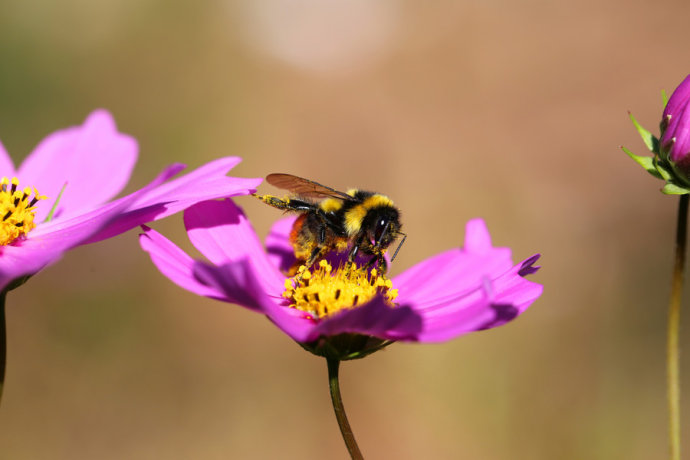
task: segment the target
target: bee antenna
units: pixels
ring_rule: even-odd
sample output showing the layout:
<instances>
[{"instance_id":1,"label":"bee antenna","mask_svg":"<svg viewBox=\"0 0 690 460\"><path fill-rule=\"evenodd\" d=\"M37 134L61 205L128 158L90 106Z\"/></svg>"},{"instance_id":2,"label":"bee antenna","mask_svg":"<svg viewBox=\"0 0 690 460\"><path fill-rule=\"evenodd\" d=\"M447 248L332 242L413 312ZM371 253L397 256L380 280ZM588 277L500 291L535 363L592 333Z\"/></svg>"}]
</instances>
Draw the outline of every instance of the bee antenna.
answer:
<instances>
[{"instance_id":1,"label":"bee antenna","mask_svg":"<svg viewBox=\"0 0 690 460\"><path fill-rule=\"evenodd\" d=\"M397 255L401 247L405 241L407 236L405 233L399 232L398 231L398 235L403 235L403 238L396 249L392 257L391 258L391 263L393 262Z\"/></svg>"}]
</instances>

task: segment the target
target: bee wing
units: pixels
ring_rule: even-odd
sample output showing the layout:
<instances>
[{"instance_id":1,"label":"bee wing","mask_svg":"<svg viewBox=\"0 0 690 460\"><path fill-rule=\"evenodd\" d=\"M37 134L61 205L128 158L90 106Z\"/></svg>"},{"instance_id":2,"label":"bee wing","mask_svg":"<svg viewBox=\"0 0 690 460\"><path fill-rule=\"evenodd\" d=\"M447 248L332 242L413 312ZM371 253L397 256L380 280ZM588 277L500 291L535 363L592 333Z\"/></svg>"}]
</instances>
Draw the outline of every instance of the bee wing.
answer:
<instances>
[{"instance_id":1,"label":"bee wing","mask_svg":"<svg viewBox=\"0 0 690 460\"><path fill-rule=\"evenodd\" d=\"M283 173L274 173L266 176L266 181L273 186L283 189L302 197L315 199L334 198L347 201L353 200L353 197L347 194L307 179L292 175Z\"/></svg>"}]
</instances>

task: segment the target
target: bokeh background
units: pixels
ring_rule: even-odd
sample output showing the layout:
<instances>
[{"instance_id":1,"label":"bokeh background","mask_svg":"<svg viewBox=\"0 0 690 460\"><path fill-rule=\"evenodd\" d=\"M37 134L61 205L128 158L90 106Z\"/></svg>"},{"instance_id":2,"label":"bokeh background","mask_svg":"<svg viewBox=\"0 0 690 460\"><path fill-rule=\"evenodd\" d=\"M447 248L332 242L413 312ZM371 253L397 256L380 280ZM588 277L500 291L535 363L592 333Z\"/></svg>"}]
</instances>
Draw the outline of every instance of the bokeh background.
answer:
<instances>
[{"instance_id":1,"label":"bokeh background","mask_svg":"<svg viewBox=\"0 0 690 460\"><path fill-rule=\"evenodd\" d=\"M358 186L388 193L402 209L408 239L391 271L395 272L463 241L464 223L476 215L486 219L496 245L510 246L517 261L540 251L543 269L531 279L545 284L545 293L526 314L507 326L438 345L397 344L366 359L342 364L341 384L353 429L367 458L510 459L663 459L667 451L664 362L666 309L677 201L658 192L661 185L623 155L621 144L643 154L644 147L627 117L630 109L646 127L656 130L662 108L661 89L672 90L690 70L687 33L688 2L611 0L574 2L483 0L416 2L397 0L282 0L208 1L157 0L45 1L5 1L0 9L0 138L17 163L51 131L80 123L93 108L104 107L113 113L121 130L140 140L140 159L128 191L146 183L167 164L180 160L194 167L222 155L243 156L233 175L256 177L272 172L291 172L339 188ZM0 418L0 457L10 459L107 459L348 458L329 404L325 361L308 354L260 316L238 307L195 297L166 281L138 248L135 230L107 242L77 249L8 296L8 371ZM238 199L263 236L280 213L248 197ZM188 249L180 215L153 226ZM690 354L682 355L684 389L690 388ZM684 398L685 439L690 439L690 398ZM682 343L688 349L690 311L684 312Z\"/></svg>"}]
</instances>

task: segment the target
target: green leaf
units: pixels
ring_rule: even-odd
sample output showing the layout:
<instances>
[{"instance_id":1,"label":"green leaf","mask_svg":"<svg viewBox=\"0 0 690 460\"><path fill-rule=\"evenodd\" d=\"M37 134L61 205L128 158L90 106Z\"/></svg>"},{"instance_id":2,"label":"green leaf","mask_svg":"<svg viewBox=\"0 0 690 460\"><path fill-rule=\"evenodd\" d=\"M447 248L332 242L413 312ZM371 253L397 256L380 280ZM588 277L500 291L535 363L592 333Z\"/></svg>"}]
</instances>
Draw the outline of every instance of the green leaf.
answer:
<instances>
[{"instance_id":1,"label":"green leaf","mask_svg":"<svg viewBox=\"0 0 690 460\"><path fill-rule=\"evenodd\" d=\"M664 108L665 108L668 103L668 97L666 91L662 89L661 92L662 99Z\"/></svg>"},{"instance_id":2,"label":"green leaf","mask_svg":"<svg viewBox=\"0 0 690 460\"><path fill-rule=\"evenodd\" d=\"M672 195L681 195L690 193L690 191L686 188L676 185L672 183L668 183L661 189L662 193Z\"/></svg>"},{"instance_id":3,"label":"green leaf","mask_svg":"<svg viewBox=\"0 0 690 460\"><path fill-rule=\"evenodd\" d=\"M655 177L659 179L663 179L662 175L657 169L656 165L654 161L654 157L643 156L639 156L633 153L625 147L621 145L621 149L648 172Z\"/></svg>"},{"instance_id":4,"label":"green leaf","mask_svg":"<svg viewBox=\"0 0 690 460\"><path fill-rule=\"evenodd\" d=\"M642 138L645 144L650 151L655 152L655 148L658 144L658 140L647 130L640 125L631 113L628 114L635 127Z\"/></svg>"}]
</instances>

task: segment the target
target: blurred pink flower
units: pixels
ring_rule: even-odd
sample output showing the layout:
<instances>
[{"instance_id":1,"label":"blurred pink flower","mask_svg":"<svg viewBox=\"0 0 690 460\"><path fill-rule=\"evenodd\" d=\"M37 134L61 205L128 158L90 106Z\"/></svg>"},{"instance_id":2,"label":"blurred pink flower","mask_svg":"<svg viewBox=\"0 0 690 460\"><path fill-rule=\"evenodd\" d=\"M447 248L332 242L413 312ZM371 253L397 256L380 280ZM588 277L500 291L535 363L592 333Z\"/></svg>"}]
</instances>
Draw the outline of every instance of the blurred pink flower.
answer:
<instances>
[{"instance_id":1,"label":"blurred pink flower","mask_svg":"<svg viewBox=\"0 0 690 460\"><path fill-rule=\"evenodd\" d=\"M7 179L0 194L5 234L0 247L0 291L14 287L46 266L58 260L64 252L76 246L109 238L141 224L176 213L200 201L252 192L262 180L226 177L227 172L242 160L236 157L227 157L216 160L173 180L168 180L184 169L185 165L177 164L169 166L153 181L142 189L113 201L107 202L121 191L128 181L137 158L138 145L132 137L118 132L112 116L104 110L97 110L90 114L82 125L60 130L46 137L17 169L0 143L0 174L20 185L10 188ZM18 228L24 234L7 236L7 230L13 232ZM25 216L26 220L14 219L18 214ZM18 220L10 226L8 220Z\"/></svg>"},{"instance_id":2,"label":"blurred pink flower","mask_svg":"<svg viewBox=\"0 0 690 460\"><path fill-rule=\"evenodd\" d=\"M286 286L286 276L282 273L294 260L293 250L287 238L295 218L286 218L276 222L263 247L244 213L230 200L198 203L185 211L184 220L190 241L212 264L196 261L173 243L154 230L145 227L139 241L158 269L174 283L196 294L240 305L266 316L285 333L301 344L310 344L320 338L352 334L397 341L440 342L471 332L500 326L517 317L542 293L542 286L523 278L539 269L533 266L539 256L534 256L516 265L512 264L510 248L493 248L484 221L476 218L467 223L464 247L452 249L427 259L391 279L393 286L399 290L393 309L380 294L360 306L319 318L312 314L289 306L289 301L282 296Z\"/></svg>"}]
</instances>

